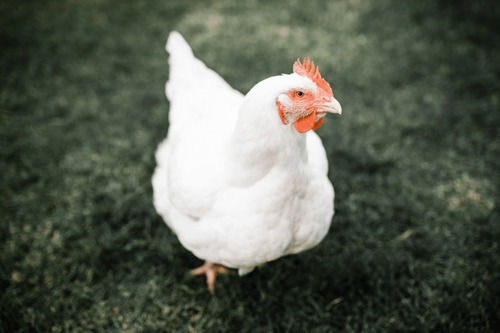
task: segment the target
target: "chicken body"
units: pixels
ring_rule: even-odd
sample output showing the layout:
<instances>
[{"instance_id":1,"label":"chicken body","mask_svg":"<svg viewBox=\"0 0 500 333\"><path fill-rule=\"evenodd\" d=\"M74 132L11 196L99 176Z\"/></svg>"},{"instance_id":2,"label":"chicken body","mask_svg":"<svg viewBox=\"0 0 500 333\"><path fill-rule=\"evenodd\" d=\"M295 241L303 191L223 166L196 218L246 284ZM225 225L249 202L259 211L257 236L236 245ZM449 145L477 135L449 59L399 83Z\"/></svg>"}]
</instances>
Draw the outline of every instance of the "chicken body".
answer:
<instances>
[{"instance_id":1,"label":"chicken body","mask_svg":"<svg viewBox=\"0 0 500 333\"><path fill-rule=\"evenodd\" d=\"M334 194L333 187L327 176L328 164L325 151L320 138L312 130L302 134L292 125L293 115L287 116L292 120L287 125L278 113L277 102L289 103L286 93L295 89L314 92L319 90L314 81L307 77L296 73L271 77L255 85L246 96L231 88L223 79L194 56L189 46L178 32L171 32L166 48L169 53L170 75L165 91L170 102L168 137L160 144L156 153L157 167L152 179L155 208L178 237L183 246L200 259L237 269L241 275L250 272L257 266L285 255L301 252L318 244L328 232L334 209ZM321 120L323 113L316 120Z\"/></svg>"}]
</instances>

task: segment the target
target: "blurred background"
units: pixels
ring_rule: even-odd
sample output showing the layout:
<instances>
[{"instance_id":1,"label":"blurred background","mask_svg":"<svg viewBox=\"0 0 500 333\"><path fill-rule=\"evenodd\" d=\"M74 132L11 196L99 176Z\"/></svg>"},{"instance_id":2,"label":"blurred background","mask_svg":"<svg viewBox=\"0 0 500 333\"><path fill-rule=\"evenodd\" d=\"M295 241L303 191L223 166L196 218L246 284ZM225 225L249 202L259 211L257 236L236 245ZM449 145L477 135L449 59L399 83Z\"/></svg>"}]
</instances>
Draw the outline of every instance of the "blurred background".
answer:
<instances>
[{"instance_id":1,"label":"blurred background","mask_svg":"<svg viewBox=\"0 0 500 333\"><path fill-rule=\"evenodd\" d=\"M495 1L398 1L394 0L296 1L22 1L0 1L0 107L1 111L0 274L0 332L122 331L127 332L388 332L492 332L500 326L500 195L500 80L500 8ZM167 133L168 102L164 96L164 84L168 77L167 56L163 48L170 30L180 31L200 58L243 94L265 77L290 72L297 57L310 56L318 65L345 110L341 117L329 117L318 131L328 152L331 179L336 189L336 214L329 234L318 248L273 262L244 277L223 276L217 281L215 297L208 292L203 278L187 278L187 270L200 264L177 240L153 209L150 179L155 166L153 151Z\"/></svg>"}]
</instances>

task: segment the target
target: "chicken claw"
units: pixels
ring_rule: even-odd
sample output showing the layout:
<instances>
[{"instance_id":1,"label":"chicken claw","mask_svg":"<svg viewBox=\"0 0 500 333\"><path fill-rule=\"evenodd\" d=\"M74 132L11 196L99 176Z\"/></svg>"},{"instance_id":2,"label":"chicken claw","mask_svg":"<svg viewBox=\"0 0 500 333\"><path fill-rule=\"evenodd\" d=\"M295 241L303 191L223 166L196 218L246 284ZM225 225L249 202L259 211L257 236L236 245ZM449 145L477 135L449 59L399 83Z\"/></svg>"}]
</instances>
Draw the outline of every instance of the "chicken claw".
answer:
<instances>
[{"instance_id":1,"label":"chicken claw","mask_svg":"<svg viewBox=\"0 0 500 333\"><path fill-rule=\"evenodd\" d=\"M219 264L214 263L209 261L205 261L203 265L197 268L190 271L190 274L194 276L204 274L206 275L206 281L209 289L212 294L214 291L214 286L217 274L229 274L230 271L225 267Z\"/></svg>"}]
</instances>

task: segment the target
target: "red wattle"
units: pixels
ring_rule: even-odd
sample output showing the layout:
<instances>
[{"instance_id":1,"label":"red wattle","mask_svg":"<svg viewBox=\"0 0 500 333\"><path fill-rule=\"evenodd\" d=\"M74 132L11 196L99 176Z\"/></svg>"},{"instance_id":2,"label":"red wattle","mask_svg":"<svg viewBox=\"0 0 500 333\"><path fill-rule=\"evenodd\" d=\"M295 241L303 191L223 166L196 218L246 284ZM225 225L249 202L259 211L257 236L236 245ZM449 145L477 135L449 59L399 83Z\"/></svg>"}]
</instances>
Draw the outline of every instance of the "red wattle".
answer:
<instances>
[{"instance_id":1,"label":"red wattle","mask_svg":"<svg viewBox=\"0 0 500 333\"><path fill-rule=\"evenodd\" d=\"M325 117L324 116L318 120L314 125L312 129L315 130L319 128L321 126L323 122Z\"/></svg>"},{"instance_id":2,"label":"red wattle","mask_svg":"<svg viewBox=\"0 0 500 333\"><path fill-rule=\"evenodd\" d=\"M315 127L316 119L316 111L313 111L312 113L306 116L295 121L294 125L296 130L301 133L304 133L314 128Z\"/></svg>"}]
</instances>

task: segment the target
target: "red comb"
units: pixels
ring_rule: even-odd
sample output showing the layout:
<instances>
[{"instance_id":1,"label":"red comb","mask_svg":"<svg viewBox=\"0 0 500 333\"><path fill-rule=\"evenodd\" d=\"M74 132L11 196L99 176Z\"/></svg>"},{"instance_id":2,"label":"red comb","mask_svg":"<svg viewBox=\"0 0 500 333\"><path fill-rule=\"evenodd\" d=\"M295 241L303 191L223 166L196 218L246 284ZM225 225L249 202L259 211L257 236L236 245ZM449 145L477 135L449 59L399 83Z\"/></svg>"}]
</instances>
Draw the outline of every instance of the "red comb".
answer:
<instances>
[{"instance_id":1,"label":"red comb","mask_svg":"<svg viewBox=\"0 0 500 333\"><path fill-rule=\"evenodd\" d=\"M316 83L317 87L325 92L331 96L333 96L333 93L329 83L322 78L319 72L319 68L314 66L314 62L310 60L309 56L307 59L305 57L302 64L299 57L295 63L294 62L293 69L294 73L307 77Z\"/></svg>"}]
</instances>

